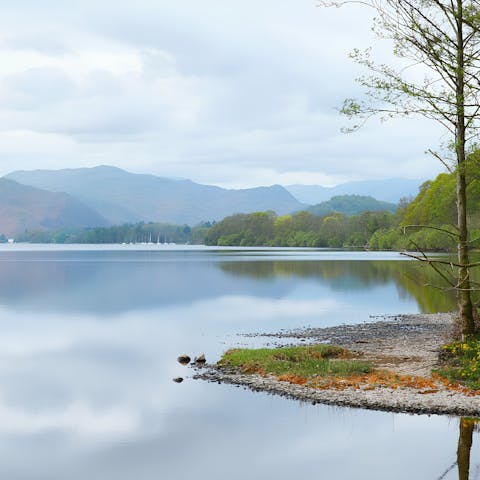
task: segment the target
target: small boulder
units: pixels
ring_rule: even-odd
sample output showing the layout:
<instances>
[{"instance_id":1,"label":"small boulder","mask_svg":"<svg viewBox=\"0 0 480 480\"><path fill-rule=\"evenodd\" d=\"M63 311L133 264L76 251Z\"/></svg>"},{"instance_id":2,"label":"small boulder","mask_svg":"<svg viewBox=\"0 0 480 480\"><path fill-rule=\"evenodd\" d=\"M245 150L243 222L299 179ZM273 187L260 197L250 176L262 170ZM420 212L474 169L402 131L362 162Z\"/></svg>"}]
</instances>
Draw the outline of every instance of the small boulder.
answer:
<instances>
[{"instance_id":1,"label":"small boulder","mask_svg":"<svg viewBox=\"0 0 480 480\"><path fill-rule=\"evenodd\" d=\"M189 355L183 354L185 355L180 355L177 359L178 362L183 365L187 365L190 363L191 359Z\"/></svg>"},{"instance_id":2,"label":"small boulder","mask_svg":"<svg viewBox=\"0 0 480 480\"><path fill-rule=\"evenodd\" d=\"M206 363L206 359L204 354L203 353L195 357L194 361L196 364L203 365Z\"/></svg>"},{"instance_id":3,"label":"small boulder","mask_svg":"<svg viewBox=\"0 0 480 480\"><path fill-rule=\"evenodd\" d=\"M182 383L184 379L181 377L177 377L172 380L176 383Z\"/></svg>"}]
</instances>

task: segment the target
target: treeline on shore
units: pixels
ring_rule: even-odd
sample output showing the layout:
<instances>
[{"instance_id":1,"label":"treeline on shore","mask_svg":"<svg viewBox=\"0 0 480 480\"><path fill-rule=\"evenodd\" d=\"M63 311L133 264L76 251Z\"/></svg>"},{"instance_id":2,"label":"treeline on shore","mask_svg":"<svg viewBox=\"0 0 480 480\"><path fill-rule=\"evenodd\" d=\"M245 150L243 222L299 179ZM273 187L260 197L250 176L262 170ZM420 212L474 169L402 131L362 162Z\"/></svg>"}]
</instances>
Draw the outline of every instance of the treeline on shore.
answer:
<instances>
[{"instance_id":1,"label":"treeline on shore","mask_svg":"<svg viewBox=\"0 0 480 480\"><path fill-rule=\"evenodd\" d=\"M337 213L333 213L326 216L317 216L307 212L301 212L291 215L278 216L273 212L258 212L251 214L240 214L231 216L212 226L208 231L204 241L207 245L230 246L270 246L293 247L361 247L365 246L374 232L382 228L390 228L394 223L394 215L387 212L368 212L350 217Z\"/></svg>"},{"instance_id":2,"label":"treeline on shore","mask_svg":"<svg viewBox=\"0 0 480 480\"><path fill-rule=\"evenodd\" d=\"M454 228L451 224L443 224L436 226L421 227L410 225L404 225L399 220L401 211L397 211L396 215L386 212L366 212L359 215L349 217L336 213L322 217L315 216L307 212L302 212L292 215L278 216L271 212L261 212L250 214L240 214L228 217L208 230L205 239L205 245L230 246L257 246L347 248L358 247L376 250L400 250L451 251L455 249ZM473 234L480 237L480 230L474 230ZM472 246L478 246L479 242L472 242Z\"/></svg>"},{"instance_id":3,"label":"treeline on shore","mask_svg":"<svg viewBox=\"0 0 480 480\"><path fill-rule=\"evenodd\" d=\"M207 230L212 226L209 222L192 228L187 225L178 225L152 222L148 223L141 222L134 224L127 224L119 226L101 227L78 229L64 229L53 231L38 230L34 231L27 231L15 238L15 242L71 244L75 243L82 244L111 244L134 243L172 243L185 244L189 243L202 244Z\"/></svg>"},{"instance_id":4,"label":"treeline on shore","mask_svg":"<svg viewBox=\"0 0 480 480\"><path fill-rule=\"evenodd\" d=\"M146 223L128 224L119 226L71 229L27 231L15 238L15 242L70 244L129 244L146 243L163 244L167 243L186 244L203 244L215 246L263 246L308 247L364 247L375 232L392 227L395 223L395 215L388 212L368 212L349 217L336 212L326 216L320 216L304 211L290 215L278 216L273 212L261 212L232 215L217 223L205 223L195 227L161 223Z\"/></svg>"}]
</instances>

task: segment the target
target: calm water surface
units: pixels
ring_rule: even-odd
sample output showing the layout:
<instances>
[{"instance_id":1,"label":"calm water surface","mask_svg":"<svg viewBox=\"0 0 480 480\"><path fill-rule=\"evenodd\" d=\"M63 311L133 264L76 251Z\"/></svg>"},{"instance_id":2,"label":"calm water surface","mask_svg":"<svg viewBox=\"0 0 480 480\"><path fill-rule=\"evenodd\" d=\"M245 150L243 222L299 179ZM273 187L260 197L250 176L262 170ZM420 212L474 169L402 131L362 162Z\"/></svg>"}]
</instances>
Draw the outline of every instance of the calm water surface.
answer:
<instances>
[{"instance_id":1,"label":"calm water surface","mask_svg":"<svg viewBox=\"0 0 480 480\"><path fill-rule=\"evenodd\" d=\"M227 348L261 340L249 340L238 333L269 332L304 326L325 326L374 320L373 315L447 310L453 307L453 299L421 286L428 273L396 254L365 253L299 250L247 250L152 246L69 247L6 245L0 247L0 475L1 479L151 479L176 480L191 478L210 480L319 478L352 479L468 479L460 456L461 477L456 464L460 425L458 418L399 415L310 405L221 385L190 380L191 371L175 363L179 353L205 353L212 362ZM480 478L479 436L474 430L470 464L470 478ZM176 375L188 377L181 385L171 382ZM468 426L462 425L463 437L469 436Z\"/></svg>"}]
</instances>

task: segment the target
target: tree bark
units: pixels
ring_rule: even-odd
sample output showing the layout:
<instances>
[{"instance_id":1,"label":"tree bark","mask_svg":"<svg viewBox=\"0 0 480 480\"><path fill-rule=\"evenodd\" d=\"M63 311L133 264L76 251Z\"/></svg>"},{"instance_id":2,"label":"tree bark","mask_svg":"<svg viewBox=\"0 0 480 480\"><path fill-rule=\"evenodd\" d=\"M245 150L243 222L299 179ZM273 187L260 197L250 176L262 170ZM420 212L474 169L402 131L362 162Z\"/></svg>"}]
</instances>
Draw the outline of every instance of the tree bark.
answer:
<instances>
[{"instance_id":1,"label":"tree bark","mask_svg":"<svg viewBox=\"0 0 480 480\"><path fill-rule=\"evenodd\" d=\"M458 249L458 262L461 266L458 270L457 299L463 339L467 338L475 333L471 295L470 271L468 267L469 261L469 253L467 213L466 174L466 156L465 147L466 143L465 106L465 77L464 73L465 63L464 59L463 10L463 0L458 0L457 5L457 73L456 98L457 120L456 131L457 183L456 193L457 199L457 224L459 232Z\"/></svg>"}]
</instances>

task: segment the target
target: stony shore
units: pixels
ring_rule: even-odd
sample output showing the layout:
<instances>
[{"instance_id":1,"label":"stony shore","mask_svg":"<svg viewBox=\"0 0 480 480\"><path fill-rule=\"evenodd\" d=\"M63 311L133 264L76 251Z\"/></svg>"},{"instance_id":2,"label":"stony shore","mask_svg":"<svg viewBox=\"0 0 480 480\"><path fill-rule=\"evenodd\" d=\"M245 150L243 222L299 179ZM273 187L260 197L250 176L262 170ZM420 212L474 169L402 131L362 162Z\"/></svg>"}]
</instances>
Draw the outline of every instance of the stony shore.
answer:
<instances>
[{"instance_id":1,"label":"stony shore","mask_svg":"<svg viewBox=\"0 0 480 480\"><path fill-rule=\"evenodd\" d=\"M452 316L448 314L439 314L425 315L387 316L376 322L357 325L344 325L328 328L298 330L267 334L262 336L314 343L326 342L344 346L363 359L372 362L377 368L384 369L403 375L429 377L432 369L438 365L441 346L450 337L452 329ZM305 402L362 408L386 411L422 414L444 414L460 416L480 416L480 396L472 395L465 391L450 389L438 381L436 389L414 388L409 387L395 388L381 387L371 388L317 389L305 386L301 386L278 380L276 377L245 374L212 365L208 365L196 373L195 378L215 382L242 386L256 392L266 392Z\"/></svg>"}]
</instances>

